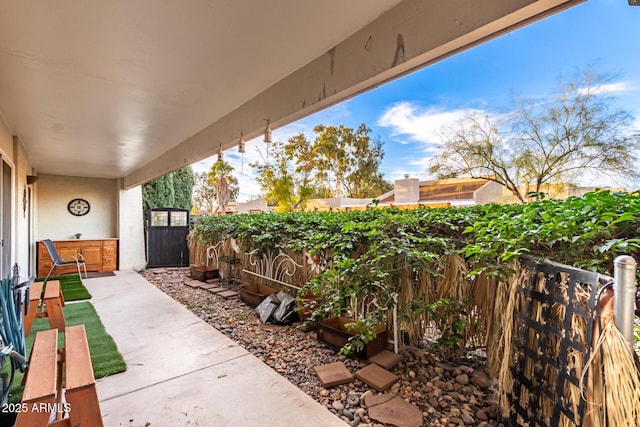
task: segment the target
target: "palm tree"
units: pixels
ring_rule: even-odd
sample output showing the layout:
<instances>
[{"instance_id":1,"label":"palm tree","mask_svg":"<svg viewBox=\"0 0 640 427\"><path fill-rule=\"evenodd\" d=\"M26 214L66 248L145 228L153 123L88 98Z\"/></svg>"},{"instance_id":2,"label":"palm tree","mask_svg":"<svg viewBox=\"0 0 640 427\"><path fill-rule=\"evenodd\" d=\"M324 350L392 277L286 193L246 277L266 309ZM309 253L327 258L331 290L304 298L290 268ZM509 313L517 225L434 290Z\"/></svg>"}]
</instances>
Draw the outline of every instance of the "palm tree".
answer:
<instances>
[{"instance_id":1,"label":"palm tree","mask_svg":"<svg viewBox=\"0 0 640 427\"><path fill-rule=\"evenodd\" d=\"M221 160L217 160L212 166L208 174L209 182L216 186L216 196L218 207L214 213L225 213L225 209L229 202L236 199L239 191L237 178L233 175L234 169L228 162Z\"/></svg>"}]
</instances>

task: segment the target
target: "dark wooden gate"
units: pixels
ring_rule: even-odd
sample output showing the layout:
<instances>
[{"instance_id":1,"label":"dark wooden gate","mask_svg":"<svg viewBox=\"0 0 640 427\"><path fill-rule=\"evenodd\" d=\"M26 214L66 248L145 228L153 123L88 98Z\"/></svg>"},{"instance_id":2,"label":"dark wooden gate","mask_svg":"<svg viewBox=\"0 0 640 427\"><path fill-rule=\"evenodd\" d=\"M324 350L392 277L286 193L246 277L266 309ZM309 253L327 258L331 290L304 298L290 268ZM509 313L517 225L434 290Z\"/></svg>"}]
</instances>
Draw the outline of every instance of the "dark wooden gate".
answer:
<instances>
[{"instance_id":1,"label":"dark wooden gate","mask_svg":"<svg viewBox=\"0 0 640 427\"><path fill-rule=\"evenodd\" d=\"M147 231L147 267L176 267L189 265L189 253L187 241L187 236L189 232L189 213L186 209L168 208L155 208L149 210L148 214Z\"/></svg>"}]
</instances>

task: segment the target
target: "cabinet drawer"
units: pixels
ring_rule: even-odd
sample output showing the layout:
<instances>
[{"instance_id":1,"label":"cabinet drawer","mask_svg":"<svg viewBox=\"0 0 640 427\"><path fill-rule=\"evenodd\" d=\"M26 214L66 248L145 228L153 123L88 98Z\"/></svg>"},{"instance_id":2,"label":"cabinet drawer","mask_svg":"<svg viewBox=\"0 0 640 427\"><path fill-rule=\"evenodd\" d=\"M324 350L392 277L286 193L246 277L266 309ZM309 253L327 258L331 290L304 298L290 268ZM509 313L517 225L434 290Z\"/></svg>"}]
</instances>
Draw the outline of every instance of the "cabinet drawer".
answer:
<instances>
[{"instance_id":1,"label":"cabinet drawer","mask_svg":"<svg viewBox=\"0 0 640 427\"><path fill-rule=\"evenodd\" d=\"M117 263L116 264L116 259L115 257L111 257L109 258L103 258L102 271L105 272L115 271Z\"/></svg>"},{"instance_id":2,"label":"cabinet drawer","mask_svg":"<svg viewBox=\"0 0 640 427\"><path fill-rule=\"evenodd\" d=\"M115 246L104 246L103 249L103 255L106 256L115 256L117 250Z\"/></svg>"}]
</instances>

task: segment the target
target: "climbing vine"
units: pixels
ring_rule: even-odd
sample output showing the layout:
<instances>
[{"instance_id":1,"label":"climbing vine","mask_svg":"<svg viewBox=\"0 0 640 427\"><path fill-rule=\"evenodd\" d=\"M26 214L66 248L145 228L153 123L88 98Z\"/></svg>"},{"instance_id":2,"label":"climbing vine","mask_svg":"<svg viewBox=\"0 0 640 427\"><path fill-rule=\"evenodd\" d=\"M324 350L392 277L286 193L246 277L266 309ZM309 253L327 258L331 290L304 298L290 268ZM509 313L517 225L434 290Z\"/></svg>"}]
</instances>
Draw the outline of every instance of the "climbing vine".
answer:
<instances>
[{"instance_id":1,"label":"climbing vine","mask_svg":"<svg viewBox=\"0 0 640 427\"><path fill-rule=\"evenodd\" d=\"M322 261L323 268L310 275L304 284L304 293L322 295L322 302L315 312L319 315L348 314L361 326L363 341L367 340L372 329L388 320L388 310L397 303L401 322L408 326L418 316L431 321L441 321L442 343L453 347L456 343L445 340L465 337L462 328L475 323L445 311L452 307L468 314L472 283L479 277L493 277L499 282L511 276L518 257L528 254L613 276L613 261L618 255L627 254L640 260L640 193L616 193L600 191L564 200L545 200L519 205L488 205L460 208L400 210L391 208L346 212L244 214L206 217L192 232L192 240L206 243L234 237L245 251L256 249L263 252L284 250L293 253L306 253Z\"/></svg>"}]
</instances>

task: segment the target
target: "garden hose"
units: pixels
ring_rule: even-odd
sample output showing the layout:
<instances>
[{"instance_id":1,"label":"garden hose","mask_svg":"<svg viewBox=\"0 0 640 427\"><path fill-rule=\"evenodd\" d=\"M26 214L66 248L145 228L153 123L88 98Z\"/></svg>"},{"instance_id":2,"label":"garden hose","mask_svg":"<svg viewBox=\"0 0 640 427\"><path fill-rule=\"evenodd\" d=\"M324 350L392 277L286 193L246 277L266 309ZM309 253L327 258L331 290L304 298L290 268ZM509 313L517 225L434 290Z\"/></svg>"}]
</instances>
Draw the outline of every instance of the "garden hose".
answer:
<instances>
[{"instance_id":1,"label":"garden hose","mask_svg":"<svg viewBox=\"0 0 640 427\"><path fill-rule=\"evenodd\" d=\"M25 371L27 366L26 353L22 307L24 303L24 295L22 288L28 289L29 282L17 283L19 279L17 274L14 274L14 278L1 279L0 288L0 367L2 367L7 356L9 356L10 367L9 374L2 372L2 387L1 398L2 404L6 404L15 375L16 369L20 369L21 373Z\"/></svg>"},{"instance_id":2,"label":"garden hose","mask_svg":"<svg viewBox=\"0 0 640 427\"><path fill-rule=\"evenodd\" d=\"M0 352L0 357L4 358L8 355L14 363L23 373L26 369L28 364L25 356L14 351L12 346L8 345L3 348Z\"/></svg>"},{"instance_id":3,"label":"garden hose","mask_svg":"<svg viewBox=\"0 0 640 427\"><path fill-rule=\"evenodd\" d=\"M7 278L2 280L0 292L0 308L1 314L0 319L1 323L0 328L0 337L2 338L4 345L12 345L18 353L25 354L25 347L24 330L22 312L22 292L16 292L16 286L12 279Z\"/></svg>"}]
</instances>

